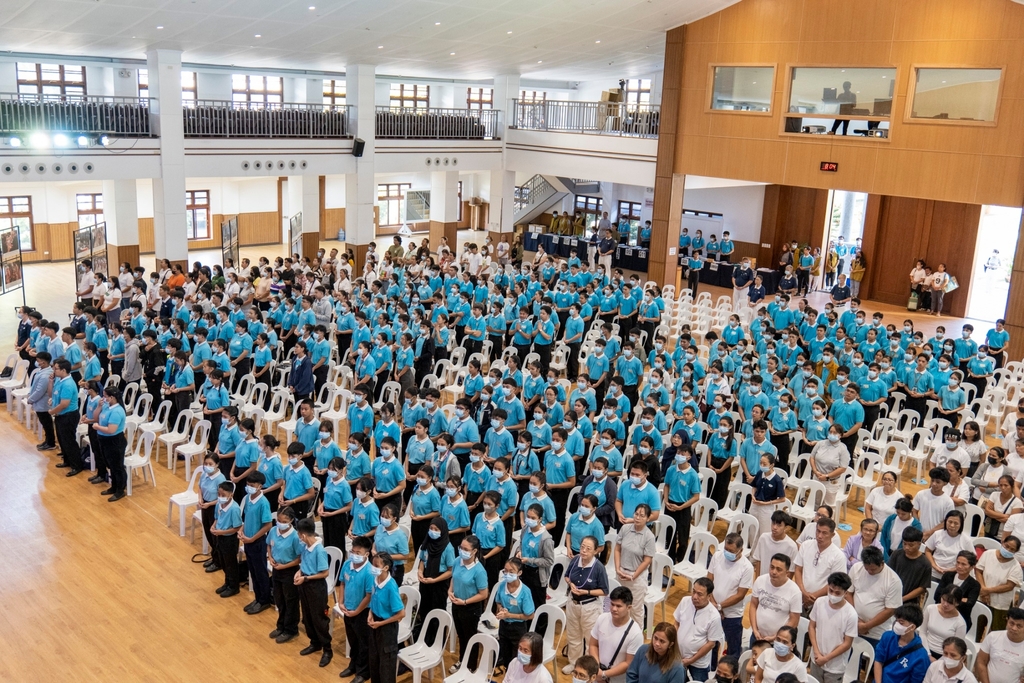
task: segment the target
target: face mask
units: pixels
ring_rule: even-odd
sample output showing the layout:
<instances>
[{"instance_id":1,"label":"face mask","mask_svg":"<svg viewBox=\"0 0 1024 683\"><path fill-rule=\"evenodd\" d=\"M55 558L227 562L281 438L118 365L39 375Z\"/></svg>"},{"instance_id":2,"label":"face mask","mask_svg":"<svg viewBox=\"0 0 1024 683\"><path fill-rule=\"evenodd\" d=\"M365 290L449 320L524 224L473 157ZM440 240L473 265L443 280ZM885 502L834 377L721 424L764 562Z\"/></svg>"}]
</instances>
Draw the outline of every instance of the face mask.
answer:
<instances>
[{"instance_id":1,"label":"face mask","mask_svg":"<svg viewBox=\"0 0 1024 683\"><path fill-rule=\"evenodd\" d=\"M370 569L371 573L374 577L378 577L384 572L383 568L375 566L371 566Z\"/></svg>"},{"instance_id":2,"label":"face mask","mask_svg":"<svg viewBox=\"0 0 1024 683\"><path fill-rule=\"evenodd\" d=\"M839 604L844 601L845 597L844 595L834 595L830 593L828 596L829 602L834 605Z\"/></svg>"},{"instance_id":3,"label":"face mask","mask_svg":"<svg viewBox=\"0 0 1024 683\"><path fill-rule=\"evenodd\" d=\"M827 439L832 443L837 443L840 439L839 435L833 433L829 433Z\"/></svg>"},{"instance_id":4,"label":"face mask","mask_svg":"<svg viewBox=\"0 0 1024 683\"><path fill-rule=\"evenodd\" d=\"M816 388L812 386L810 386L805 389L806 396L811 396L813 397L816 393Z\"/></svg>"},{"instance_id":5,"label":"face mask","mask_svg":"<svg viewBox=\"0 0 1024 683\"><path fill-rule=\"evenodd\" d=\"M962 338L965 339L969 338L970 334L971 333L967 331L963 331L962 334Z\"/></svg>"},{"instance_id":6,"label":"face mask","mask_svg":"<svg viewBox=\"0 0 1024 683\"><path fill-rule=\"evenodd\" d=\"M642 418L641 421L642 426L646 427L650 427L652 425L653 421L652 419L648 418Z\"/></svg>"},{"instance_id":7,"label":"face mask","mask_svg":"<svg viewBox=\"0 0 1024 683\"><path fill-rule=\"evenodd\" d=\"M630 481L632 485L636 486L640 486L642 482L642 478L638 476L630 476Z\"/></svg>"},{"instance_id":8,"label":"face mask","mask_svg":"<svg viewBox=\"0 0 1024 683\"><path fill-rule=\"evenodd\" d=\"M429 529L428 532L428 536L432 539L436 540L440 538L441 532L437 530L433 529Z\"/></svg>"},{"instance_id":9,"label":"face mask","mask_svg":"<svg viewBox=\"0 0 1024 683\"><path fill-rule=\"evenodd\" d=\"M446 488L446 494L449 498L453 498L457 496L458 494L458 489L449 487L450 488Z\"/></svg>"},{"instance_id":10,"label":"face mask","mask_svg":"<svg viewBox=\"0 0 1024 683\"><path fill-rule=\"evenodd\" d=\"M650 448L644 446L640 446L638 450L641 455L646 455L650 454L651 450Z\"/></svg>"},{"instance_id":11,"label":"face mask","mask_svg":"<svg viewBox=\"0 0 1024 683\"><path fill-rule=\"evenodd\" d=\"M532 656L521 652L517 654L518 659L522 665L529 665L532 660Z\"/></svg>"},{"instance_id":12,"label":"face mask","mask_svg":"<svg viewBox=\"0 0 1024 683\"><path fill-rule=\"evenodd\" d=\"M460 548L459 552L461 560L468 561L472 558L472 552Z\"/></svg>"},{"instance_id":13,"label":"face mask","mask_svg":"<svg viewBox=\"0 0 1024 683\"><path fill-rule=\"evenodd\" d=\"M914 358L913 354L908 353L903 355L906 362L911 362Z\"/></svg>"},{"instance_id":14,"label":"face mask","mask_svg":"<svg viewBox=\"0 0 1024 683\"><path fill-rule=\"evenodd\" d=\"M731 428L727 425L723 425L719 427L719 432L724 435L728 435L731 430Z\"/></svg>"},{"instance_id":15,"label":"face mask","mask_svg":"<svg viewBox=\"0 0 1024 683\"><path fill-rule=\"evenodd\" d=\"M220 504L225 505L223 504L227 504L230 499L230 497L226 496L218 496L218 500Z\"/></svg>"},{"instance_id":16,"label":"face mask","mask_svg":"<svg viewBox=\"0 0 1024 683\"><path fill-rule=\"evenodd\" d=\"M724 549L723 555L727 561L732 562L736 561L737 557L736 553Z\"/></svg>"},{"instance_id":17,"label":"face mask","mask_svg":"<svg viewBox=\"0 0 1024 683\"><path fill-rule=\"evenodd\" d=\"M892 628L895 633L900 636L904 635L908 632L910 627L902 624L898 622L894 623Z\"/></svg>"},{"instance_id":18,"label":"face mask","mask_svg":"<svg viewBox=\"0 0 1024 683\"><path fill-rule=\"evenodd\" d=\"M606 476L606 472L602 470L592 470L592 473L596 481L600 481Z\"/></svg>"},{"instance_id":19,"label":"face mask","mask_svg":"<svg viewBox=\"0 0 1024 683\"><path fill-rule=\"evenodd\" d=\"M962 660L947 657L943 657L942 659L944 667L947 669L953 669L959 666Z\"/></svg>"},{"instance_id":20,"label":"face mask","mask_svg":"<svg viewBox=\"0 0 1024 683\"><path fill-rule=\"evenodd\" d=\"M447 452L448 450L448 446L439 444L437 447L438 452L443 454Z\"/></svg>"},{"instance_id":21,"label":"face mask","mask_svg":"<svg viewBox=\"0 0 1024 683\"><path fill-rule=\"evenodd\" d=\"M877 377L878 373L878 372L873 370L869 370L868 375L869 378L873 380Z\"/></svg>"},{"instance_id":22,"label":"face mask","mask_svg":"<svg viewBox=\"0 0 1024 683\"><path fill-rule=\"evenodd\" d=\"M356 496L359 500L363 500L369 495L366 491L358 490L356 492Z\"/></svg>"},{"instance_id":23,"label":"face mask","mask_svg":"<svg viewBox=\"0 0 1024 683\"><path fill-rule=\"evenodd\" d=\"M299 459L294 457L289 457L288 462L289 460L289 464L293 467L299 463Z\"/></svg>"},{"instance_id":24,"label":"face mask","mask_svg":"<svg viewBox=\"0 0 1024 683\"><path fill-rule=\"evenodd\" d=\"M530 484L529 487L529 491L534 494L536 494L540 491L540 487L538 485Z\"/></svg>"},{"instance_id":25,"label":"face mask","mask_svg":"<svg viewBox=\"0 0 1024 683\"><path fill-rule=\"evenodd\" d=\"M248 484L245 488L246 491L250 496L256 493L258 490L257 488L249 485Z\"/></svg>"},{"instance_id":26,"label":"face mask","mask_svg":"<svg viewBox=\"0 0 1024 683\"><path fill-rule=\"evenodd\" d=\"M1008 550L1004 547L1000 547L1000 554L1003 558L1008 560L1014 557L1014 553Z\"/></svg>"},{"instance_id":27,"label":"face mask","mask_svg":"<svg viewBox=\"0 0 1024 683\"><path fill-rule=\"evenodd\" d=\"M204 472L208 475L210 475L214 473L218 468L215 466L209 465L205 465L203 466Z\"/></svg>"},{"instance_id":28,"label":"face mask","mask_svg":"<svg viewBox=\"0 0 1024 683\"><path fill-rule=\"evenodd\" d=\"M773 645L774 650L777 656L782 657L787 656L790 652L790 646L776 641Z\"/></svg>"},{"instance_id":29,"label":"face mask","mask_svg":"<svg viewBox=\"0 0 1024 683\"><path fill-rule=\"evenodd\" d=\"M552 441L551 444L553 450L557 452L561 450L563 446L563 443L559 441L559 442Z\"/></svg>"},{"instance_id":30,"label":"face mask","mask_svg":"<svg viewBox=\"0 0 1024 683\"><path fill-rule=\"evenodd\" d=\"M540 523L538 519L528 518L526 520L526 525L531 529L537 528Z\"/></svg>"}]
</instances>

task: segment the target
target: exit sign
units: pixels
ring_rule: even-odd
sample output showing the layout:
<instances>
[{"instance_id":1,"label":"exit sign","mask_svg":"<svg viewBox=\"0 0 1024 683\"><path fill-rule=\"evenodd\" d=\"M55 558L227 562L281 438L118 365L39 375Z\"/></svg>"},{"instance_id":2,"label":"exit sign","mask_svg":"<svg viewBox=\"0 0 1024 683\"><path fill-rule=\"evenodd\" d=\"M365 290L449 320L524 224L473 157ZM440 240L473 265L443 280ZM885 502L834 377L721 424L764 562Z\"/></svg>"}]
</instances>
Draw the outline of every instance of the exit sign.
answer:
<instances>
[{"instance_id":1,"label":"exit sign","mask_svg":"<svg viewBox=\"0 0 1024 683\"><path fill-rule=\"evenodd\" d=\"M820 164L820 170L823 172L837 172L839 167L838 162L822 161Z\"/></svg>"}]
</instances>

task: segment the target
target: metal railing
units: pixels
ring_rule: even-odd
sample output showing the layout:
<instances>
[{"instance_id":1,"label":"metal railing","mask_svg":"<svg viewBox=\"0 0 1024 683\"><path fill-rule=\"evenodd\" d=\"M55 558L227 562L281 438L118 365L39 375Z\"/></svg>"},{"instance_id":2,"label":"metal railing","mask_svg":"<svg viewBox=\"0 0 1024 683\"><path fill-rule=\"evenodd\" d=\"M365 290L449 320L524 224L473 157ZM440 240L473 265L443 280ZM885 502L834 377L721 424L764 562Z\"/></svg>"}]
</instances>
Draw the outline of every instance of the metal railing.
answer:
<instances>
[{"instance_id":1,"label":"metal railing","mask_svg":"<svg viewBox=\"0 0 1024 683\"><path fill-rule=\"evenodd\" d=\"M500 110L461 109L447 108L407 108L383 106L376 106L376 138L407 139L497 139L499 135Z\"/></svg>"},{"instance_id":2,"label":"metal railing","mask_svg":"<svg viewBox=\"0 0 1024 683\"><path fill-rule=\"evenodd\" d=\"M82 95L65 95L0 93L0 133L28 133L36 131L88 134L107 134L131 137L151 137L153 133L150 125L149 98Z\"/></svg>"},{"instance_id":3,"label":"metal railing","mask_svg":"<svg viewBox=\"0 0 1024 683\"><path fill-rule=\"evenodd\" d=\"M513 100L513 117L510 127L521 129L611 135L654 138L658 136L660 113L660 105L646 105L584 101L558 101L528 102Z\"/></svg>"},{"instance_id":4,"label":"metal railing","mask_svg":"<svg viewBox=\"0 0 1024 683\"><path fill-rule=\"evenodd\" d=\"M227 138L348 138L352 136L350 125L350 105L327 105L312 103L264 103L201 99L183 104L184 136L190 138L214 137Z\"/></svg>"},{"instance_id":5,"label":"metal railing","mask_svg":"<svg viewBox=\"0 0 1024 683\"><path fill-rule=\"evenodd\" d=\"M524 209L532 204L534 200L541 200L551 194L555 190L546 179L542 175L538 174L532 177L525 183L521 186L514 187L514 206L513 213L518 214Z\"/></svg>"}]
</instances>

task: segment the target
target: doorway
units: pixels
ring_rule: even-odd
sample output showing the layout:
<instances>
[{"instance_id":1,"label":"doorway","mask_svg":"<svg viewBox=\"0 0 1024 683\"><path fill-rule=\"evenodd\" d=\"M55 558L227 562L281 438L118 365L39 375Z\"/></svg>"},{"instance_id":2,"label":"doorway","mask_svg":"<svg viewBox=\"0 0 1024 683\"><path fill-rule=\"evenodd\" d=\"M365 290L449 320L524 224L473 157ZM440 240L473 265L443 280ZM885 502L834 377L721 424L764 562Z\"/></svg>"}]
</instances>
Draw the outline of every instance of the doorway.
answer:
<instances>
[{"instance_id":1,"label":"doorway","mask_svg":"<svg viewBox=\"0 0 1024 683\"><path fill-rule=\"evenodd\" d=\"M1018 208L984 205L981 213L966 317L991 322L1003 317L1005 313L1011 274L1023 209Z\"/></svg>"},{"instance_id":2,"label":"doorway","mask_svg":"<svg viewBox=\"0 0 1024 683\"><path fill-rule=\"evenodd\" d=\"M852 262L857 250L861 248L868 195L864 193L839 190L830 190L828 194L828 205L823 243L826 247L825 256L829 247L834 247L838 261L835 276L836 281L839 274L850 275ZM822 286L826 289L831 289L833 281L826 269L822 271Z\"/></svg>"}]
</instances>

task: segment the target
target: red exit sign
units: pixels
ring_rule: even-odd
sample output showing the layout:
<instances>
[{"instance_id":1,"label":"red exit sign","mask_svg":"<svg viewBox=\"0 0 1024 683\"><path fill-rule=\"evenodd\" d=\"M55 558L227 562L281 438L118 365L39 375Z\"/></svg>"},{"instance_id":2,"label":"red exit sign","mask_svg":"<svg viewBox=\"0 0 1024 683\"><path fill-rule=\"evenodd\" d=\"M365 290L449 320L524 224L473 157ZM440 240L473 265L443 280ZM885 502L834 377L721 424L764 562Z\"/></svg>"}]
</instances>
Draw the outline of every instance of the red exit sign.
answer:
<instances>
[{"instance_id":1,"label":"red exit sign","mask_svg":"<svg viewBox=\"0 0 1024 683\"><path fill-rule=\"evenodd\" d=\"M837 172L839 167L838 162L822 161L820 164L820 170L823 172Z\"/></svg>"}]
</instances>

